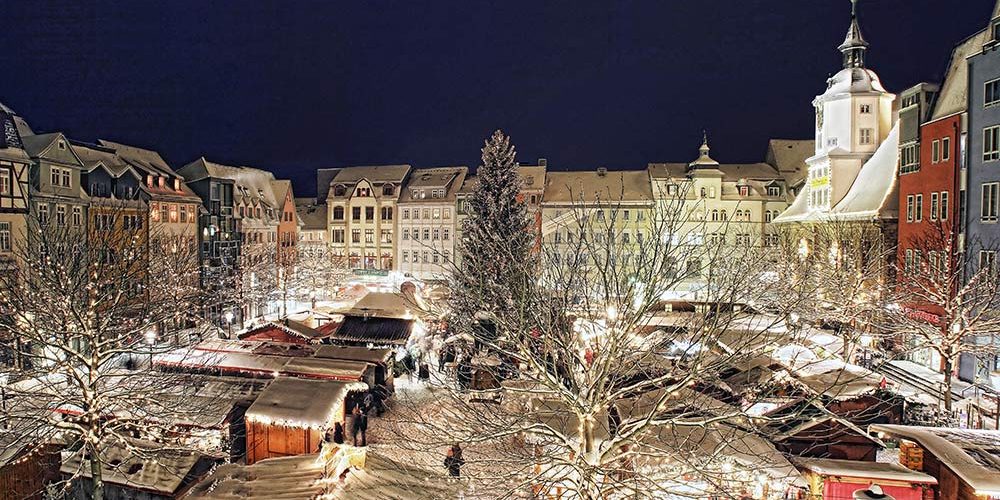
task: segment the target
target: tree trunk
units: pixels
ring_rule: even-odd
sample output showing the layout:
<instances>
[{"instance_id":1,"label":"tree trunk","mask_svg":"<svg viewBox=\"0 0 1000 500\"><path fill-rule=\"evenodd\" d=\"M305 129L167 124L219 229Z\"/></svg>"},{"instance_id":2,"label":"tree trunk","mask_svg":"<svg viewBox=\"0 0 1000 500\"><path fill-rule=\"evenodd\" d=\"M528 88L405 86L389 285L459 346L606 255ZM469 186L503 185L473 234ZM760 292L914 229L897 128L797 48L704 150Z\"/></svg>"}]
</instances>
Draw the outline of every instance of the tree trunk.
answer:
<instances>
[{"instance_id":1,"label":"tree trunk","mask_svg":"<svg viewBox=\"0 0 1000 500\"><path fill-rule=\"evenodd\" d=\"M99 452L96 445L88 442L86 446L87 453L90 457L90 468L92 481L91 498L94 500L103 500L104 494L104 487L102 473L102 464L100 458Z\"/></svg>"},{"instance_id":2,"label":"tree trunk","mask_svg":"<svg viewBox=\"0 0 1000 500\"><path fill-rule=\"evenodd\" d=\"M951 356L946 356L944 359L944 368L943 372L944 378L942 398L944 402L944 408L947 414L950 416L952 409L952 378L953 362Z\"/></svg>"}]
</instances>

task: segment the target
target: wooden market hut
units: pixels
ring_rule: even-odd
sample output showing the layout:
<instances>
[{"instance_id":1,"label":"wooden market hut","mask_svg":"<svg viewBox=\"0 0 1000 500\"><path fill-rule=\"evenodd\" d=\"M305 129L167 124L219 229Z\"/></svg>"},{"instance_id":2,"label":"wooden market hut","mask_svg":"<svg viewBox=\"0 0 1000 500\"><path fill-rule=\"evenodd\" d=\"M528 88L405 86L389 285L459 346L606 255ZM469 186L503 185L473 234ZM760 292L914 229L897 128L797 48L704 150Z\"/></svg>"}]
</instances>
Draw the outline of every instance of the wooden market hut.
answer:
<instances>
[{"instance_id":1,"label":"wooden market hut","mask_svg":"<svg viewBox=\"0 0 1000 500\"><path fill-rule=\"evenodd\" d=\"M327 430L333 428L336 423L344 424L346 403L353 393L367 391L369 386L361 382L347 382L280 377L274 380L260 395L246 413L247 452L246 461L248 465L267 458L291 456L318 452Z\"/></svg>"},{"instance_id":2,"label":"wooden market hut","mask_svg":"<svg viewBox=\"0 0 1000 500\"><path fill-rule=\"evenodd\" d=\"M937 498L952 500L986 500L1000 497L1000 431L879 424L869 425L869 431L876 432L885 439L899 440L900 462L909 469L926 473L937 480Z\"/></svg>"},{"instance_id":3,"label":"wooden market hut","mask_svg":"<svg viewBox=\"0 0 1000 500\"><path fill-rule=\"evenodd\" d=\"M868 488L871 484L877 484L886 493L896 500L922 500L926 498L933 498L933 490L938 481L926 474L908 469L898 464L834 459L802 458L798 457L791 459L795 466L802 472L808 483L810 497L819 500L837 500L852 498L854 492Z\"/></svg>"},{"instance_id":4,"label":"wooden market hut","mask_svg":"<svg viewBox=\"0 0 1000 500\"><path fill-rule=\"evenodd\" d=\"M45 485L58 479L59 471L60 445L48 444L38 445L33 438L0 431L0 500L42 499L45 489Z\"/></svg>"}]
</instances>

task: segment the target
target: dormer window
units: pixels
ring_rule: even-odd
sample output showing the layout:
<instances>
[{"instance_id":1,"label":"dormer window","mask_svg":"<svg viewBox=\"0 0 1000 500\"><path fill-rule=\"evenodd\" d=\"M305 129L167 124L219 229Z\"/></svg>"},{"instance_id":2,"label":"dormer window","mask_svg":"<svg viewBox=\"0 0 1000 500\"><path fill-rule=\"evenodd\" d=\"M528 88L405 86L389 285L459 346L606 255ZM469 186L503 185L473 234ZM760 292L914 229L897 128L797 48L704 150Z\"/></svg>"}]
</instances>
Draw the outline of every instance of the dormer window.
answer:
<instances>
[{"instance_id":1,"label":"dormer window","mask_svg":"<svg viewBox=\"0 0 1000 500\"><path fill-rule=\"evenodd\" d=\"M345 196L346 192L346 188L342 185L338 185L334 187L334 196Z\"/></svg>"},{"instance_id":2,"label":"dormer window","mask_svg":"<svg viewBox=\"0 0 1000 500\"><path fill-rule=\"evenodd\" d=\"M371 196L371 192L370 188L364 187L358 187L355 192L355 196L360 197L369 197Z\"/></svg>"},{"instance_id":3,"label":"dormer window","mask_svg":"<svg viewBox=\"0 0 1000 500\"><path fill-rule=\"evenodd\" d=\"M162 188L165 186L165 178L161 176L159 177L158 178L158 185L161 189Z\"/></svg>"},{"instance_id":4,"label":"dormer window","mask_svg":"<svg viewBox=\"0 0 1000 500\"><path fill-rule=\"evenodd\" d=\"M180 184L180 180L178 179L174 179L174 190L176 191L180 191L181 189Z\"/></svg>"},{"instance_id":5,"label":"dormer window","mask_svg":"<svg viewBox=\"0 0 1000 500\"><path fill-rule=\"evenodd\" d=\"M779 196L780 196L780 191L781 191L779 186L770 186L767 188L768 196L774 197Z\"/></svg>"},{"instance_id":6,"label":"dormer window","mask_svg":"<svg viewBox=\"0 0 1000 500\"><path fill-rule=\"evenodd\" d=\"M992 27L993 41L1000 41L1000 21L998 21L993 23Z\"/></svg>"},{"instance_id":7,"label":"dormer window","mask_svg":"<svg viewBox=\"0 0 1000 500\"><path fill-rule=\"evenodd\" d=\"M57 143L58 148L61 150L65 150L66 148L66 144L64 140L59 140Z\"/></svg>"},{"instance_id":8,"label":"dormer window","mask_svg":"<svg viewBox=\"0 0 1000 500\"><path fill-rule=\"evenodd\" d=\"M147 186L151 188L152 188L154 183L153 176L154 175L147 175Z\"/></svg>"},{"instance_id":9,"label":"dormer window","mask_svg":"<svg viewBox=\"0 0 1000 500\"><path fill-rule=\"evenodd\" d=\"M745 185L741 185L740 187L739 185L739 192L740 196L745 196L743 197L749 196L749 186Z\"/></svg>"},{"instance_id":10,"label":"dormer window","mask_svg":"<svg viewBox=\"0 0 1000 500\"><path fill-rule=\"evenodd\" d=\"M394 195L395 190L394 189L394 185L390 183L388 183L382 186L382 195L385 196L390 196Z\"/></svg>"}]
</instances>

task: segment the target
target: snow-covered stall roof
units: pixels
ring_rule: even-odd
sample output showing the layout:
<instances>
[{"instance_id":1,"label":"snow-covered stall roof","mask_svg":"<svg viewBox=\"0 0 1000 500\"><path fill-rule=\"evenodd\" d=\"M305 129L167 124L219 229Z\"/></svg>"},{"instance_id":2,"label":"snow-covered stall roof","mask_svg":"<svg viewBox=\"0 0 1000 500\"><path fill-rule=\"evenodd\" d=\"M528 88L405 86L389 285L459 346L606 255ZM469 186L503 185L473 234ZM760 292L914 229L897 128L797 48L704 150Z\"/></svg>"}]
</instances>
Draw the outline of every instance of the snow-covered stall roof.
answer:
<instances>
[{"instance_id":1,"label":"snow-covered stall roof","mask_svg":"<svg viewBox=\"0 0 1000 500\"><path fill-rule=\"evenodd\" d=\"M406 500L441 499L448 498L462 498L463 482L446 476L444 468L433 470L417 466L412 463L396 460L376 451L369 451L366 455L363 468L352 468L343 484L338 484L328 497L332 499L353 500L381 500L385 499Z\"/></svg>"},{"instance_id":2,"label":"snow-covered stall roof","mask_svg":"<svg viewBox=\"0 0 1000 500\"><path fill-rule=\"evenodd\" d=\"M200 344L191 349L179 349L154 355L154 365L175 369L196 371L217 370L225 373L246 374L268 377L290 376L347 381L361 381L371 365L365 361L338 359L326 356L316 356L316 349L311 346L253 341L241 341L211 340Z\"/></svg>"},{"instance_id":3,"label":"snow-covered stall roof","mask_svg":"<svg viewBox=\"0 0 1000 500\"><path fill-rule=\"evenodd\" d=\"M926 427L883 424L874 424L868 427L871 432L876 432L896 438L907 439L918 443L975 490L976 495L1000 495L1000 437L1000 431Z\"/></svg>"},{"instance_id":4,"label":"snow-covered stall roof","mask_svg":"<svg viewBox=\"0 0 1000 500\"><path fill-rule=\"evenodd\" d=\"M394 353L391 349L374 349L363 347L358 347L327 345L322 345L317 347L315 354L316 357L321 358L362 361L370 363L382 363L387 362Z\"/></svg>"},{"instance_id":5,"label":"snow-covered stall roof","mask_svg":"<svg viewBox=\"0 0 1000 500\"><path fill-rule=\"evenodd\" d=\"M111 443L102 445L102 478L104 482L128 488L147 491L170 497L180 494L199 477L208 473L216 459L195 452L171 450L165 450L162 444L139 440L132 440L127 443ZM60 472L65 475L91 478L91 463L82 450L64 453Z\"/></svg>"},{"instance_id":6,"label":"snow-covered stall roof","mask_svg":"<svg viewBox=\"0 0 1000 500\"><path fill-rule=\"evenodd\" d=\"M368 317L402 319L413 319L419 311L418 304L408 298L401 293L369 292L354 304L354 306L343 315L350 317Z\"/></svg>"},{"instance_id":7,"label":"snow-covered stall roof","mask_svg":"<svg viewBox=\"0 0 1000 500\"><path fill-rule=\"evenodd\" d=\"M362 383L347 383L334 381L287 378L278 378L268 386L246 412L247 419L269 425L280 425L294 427L326 429L343 408L344 400L350 391L363 391L368 389L367 385Z\"/></svg>"},{"instance_id":8,"label":"snow-covered stall roof","mask_svg":"<svg viewBox=\"0 0 1000 500\"><path fill-rule=\"evenodd\" d=\"M838 459L793 457L792 462L801 469L807 470L825 476L834 476L855 478L876 481L902 481L912 483L937 485L937 479L927 474L912 470L895 463L887 463Z\"/></svg>"},{"instance_id":9,"label":"snow-covered stall roof","mask_svg":"<svg viewBox=\"0 0 1000 500\"><path fill-rule=\"evenodd\" d=\"M242 499L283 500L297 500L318 498L326 492L327 486L323 480L325 464L316 454L266 459L249 466L241 464L224 464L215 469L213 473L189 490L187 498L197 499L237 500Z\"/></svg>"}]
</instances>

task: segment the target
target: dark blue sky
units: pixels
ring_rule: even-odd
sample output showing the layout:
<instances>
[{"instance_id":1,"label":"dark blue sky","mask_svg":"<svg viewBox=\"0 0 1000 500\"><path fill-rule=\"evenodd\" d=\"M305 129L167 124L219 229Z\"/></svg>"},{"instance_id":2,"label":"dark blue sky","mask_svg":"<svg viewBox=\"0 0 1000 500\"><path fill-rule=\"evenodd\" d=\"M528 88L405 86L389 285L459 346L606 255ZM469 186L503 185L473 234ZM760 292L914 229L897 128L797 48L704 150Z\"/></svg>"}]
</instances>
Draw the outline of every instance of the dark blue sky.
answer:
<instances>
[{"instance_id":1,"label":"dark blue sky","mask_svg":"<svg viewBox=\"0 0 1000 500\"><path fill-rule=\"evenodd\" d=\"M649 161L687 161L695 157L703 128L708 128L715 157L722 161L760 161L769 137L809 138L813 128L811 100L841 63L836 49L847 29L850 6L848 0L609 0L604 2L527 0L181 1L6 1L0 7L0 100L18 111L39 131L61 130L80 140L108 139L155 148L177 167L202 155L216 161L262 167L294 180L297 195L314 194L315 168L356 164L409 163L413 165L476 164L483 139L498 126L511 135L523 162L546 156L552 169L641 168ZM869 62L890 90L899 91L919 81L939 81L952 45L986 25L994 0L861 0L862 27L871 46Z\"/></svg>"}]
</instances>

